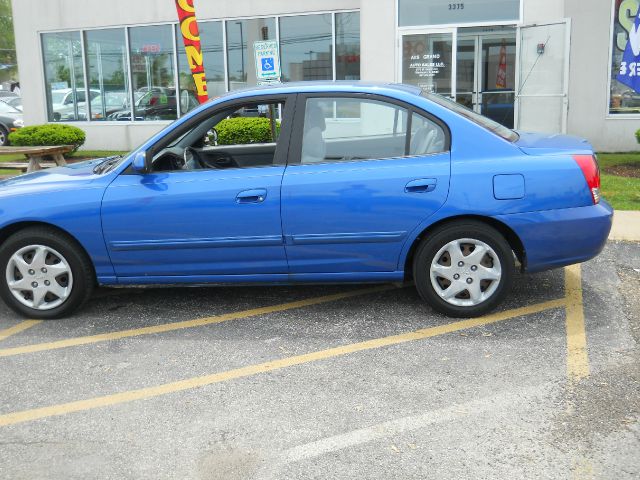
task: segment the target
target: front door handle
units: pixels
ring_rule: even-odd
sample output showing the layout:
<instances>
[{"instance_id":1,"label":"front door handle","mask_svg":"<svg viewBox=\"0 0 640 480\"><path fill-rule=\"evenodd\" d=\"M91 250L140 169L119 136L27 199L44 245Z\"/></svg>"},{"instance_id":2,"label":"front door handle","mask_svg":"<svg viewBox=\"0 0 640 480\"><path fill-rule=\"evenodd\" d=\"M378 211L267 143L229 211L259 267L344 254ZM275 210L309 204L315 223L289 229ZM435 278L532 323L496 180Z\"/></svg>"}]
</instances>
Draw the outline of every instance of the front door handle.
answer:
<instances>
[{"instance_id":1,"label":"front door handle","mask_svg":"<svg viewBox=\"0 0 640 480\"><path fill-rule=\"evenodd\" d=\"M252 189L239 192L236 198L236 203L261 203L266 199L267 193L267 189Z\"/></svg>"},{"instance_id":2,"label":"front door handle","mask_svg":"<svg viewBox=\"0 0 640 480\"><path fill-rule=\"evenodd\" d=\"M413 180L406 184L405 188L405 192L410 193L424 193L433 191L436 187L437 179L433 178L427 178L423 179L419 179Z\"/></svg>"}]
</instances>

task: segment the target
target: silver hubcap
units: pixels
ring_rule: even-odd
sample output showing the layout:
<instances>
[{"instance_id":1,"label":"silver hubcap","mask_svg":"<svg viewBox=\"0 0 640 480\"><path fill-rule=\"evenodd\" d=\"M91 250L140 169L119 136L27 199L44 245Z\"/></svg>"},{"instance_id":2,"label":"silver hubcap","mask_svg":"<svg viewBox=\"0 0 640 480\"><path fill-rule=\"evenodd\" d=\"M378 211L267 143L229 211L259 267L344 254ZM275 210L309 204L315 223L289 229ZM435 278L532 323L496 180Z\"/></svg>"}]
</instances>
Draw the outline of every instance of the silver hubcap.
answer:
<instances>
[{"instance_id":1,"label":"silver hubcap","mask_svg":"<svg viewBox=\"0 0 640 480\"><path fill-rule=\"evenodd\" d=\"M6 136L4 132L4 131L0 130L0 145L4 145L6 141Z\"/></svg>"},{"instance_id":2,"label":"silver hubcap","mask_svg":"<svg viewBox=\"0 0 640 480\"><path fill-rule=\"evenodd\" d=\"M73 278L70 266L64 257L57 251L49 247L41 245L31 245L22 248L13 254L7 265L6 272L6 280L9 288L14 297L25 306L38 310L48 310L60 306L69 296L73 286Z\"/></svg>"},{"instance_id":3,"label":"silver hubcap","mask_svg":"<svg viewBox=\"0 0 640 480\"><path fill-rule=\"evenodd\" d=\"M476 306L490 298L495 292L500 282L501 276L501 265L498 257L494 250L484 242L474 239L463 238L449 242L441 248L435 256L430 267L430 276L432 285L438 295L448 303L457 306Z\"/></svg>"}]
</instances>

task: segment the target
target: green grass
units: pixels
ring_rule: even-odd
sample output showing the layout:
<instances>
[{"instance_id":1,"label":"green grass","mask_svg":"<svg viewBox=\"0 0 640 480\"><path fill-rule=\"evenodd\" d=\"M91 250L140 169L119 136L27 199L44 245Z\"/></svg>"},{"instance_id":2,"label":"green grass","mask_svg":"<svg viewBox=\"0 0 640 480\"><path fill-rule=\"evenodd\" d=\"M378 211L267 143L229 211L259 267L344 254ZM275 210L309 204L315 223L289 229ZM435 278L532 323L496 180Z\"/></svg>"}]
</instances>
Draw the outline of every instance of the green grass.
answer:
<instances>
[{"instance_id":1,"label":"green grass","mask_svg":"<svg viewBox=\"0 0 640 480\"><path fill-rule=\"evenodd\" d=\"M601 178L601 188L603 197L617 210L640 210L640 178L616 176L609 173L607 168L622 165L631 165L636 167L640 173L640 152L632 152L630 153L599 153L598 158L599 164L602 171Z\"/></svg>"},{"instance_id":2,"label":"green grass","mask_svg":"<svg viewBox=\"0 0 640 480\"><path fill-rule=\"evenodd\" d=\"M633 178L602 174L601 177L601 189L603 197L617 210L640 210L640 178Z\"/></svg>"},{"instance_id":3,"label":"green grass","mask_svg":"<svg viewBox=\"0 0 640 480\"><path fill-rule=\"evenodd\" d=\"M633 164L638 165L638 168L640 168L640 152L632 152L628 153L598 153L598 161L601 168L606 170L607 167L623 164Z\"/></svg>"}]
</instances>

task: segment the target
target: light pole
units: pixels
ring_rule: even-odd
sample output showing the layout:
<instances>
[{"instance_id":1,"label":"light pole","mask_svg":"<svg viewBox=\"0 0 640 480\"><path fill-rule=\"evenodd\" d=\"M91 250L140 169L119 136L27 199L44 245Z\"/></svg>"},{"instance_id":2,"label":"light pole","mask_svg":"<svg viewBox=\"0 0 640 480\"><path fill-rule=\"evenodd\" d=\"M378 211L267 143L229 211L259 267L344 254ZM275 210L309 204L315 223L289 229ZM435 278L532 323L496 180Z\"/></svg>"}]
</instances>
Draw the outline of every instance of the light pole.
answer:
<instances>
[{"instance_id":1,"label":"light pole","mask_svg":"<svg viewBox=\"0 0 640 480\"><path fill-rule=\"evenodd\" d=\"M241 57L242 67L241 65L242 82L246 82L245 73L245 61L244 50L243 29L243 24L240 20L234 23L238 25L239 25L240 35L240 41Z\"/></svg>"}]
</instances>

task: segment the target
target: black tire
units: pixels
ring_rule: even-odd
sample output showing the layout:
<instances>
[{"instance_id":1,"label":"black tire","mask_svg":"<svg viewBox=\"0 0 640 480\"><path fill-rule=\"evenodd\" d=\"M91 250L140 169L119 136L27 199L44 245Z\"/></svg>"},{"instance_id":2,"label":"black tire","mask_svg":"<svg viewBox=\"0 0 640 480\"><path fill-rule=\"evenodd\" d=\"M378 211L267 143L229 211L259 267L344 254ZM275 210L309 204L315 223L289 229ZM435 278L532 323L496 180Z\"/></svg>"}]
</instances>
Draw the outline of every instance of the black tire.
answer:
<instances>
[{"instance_id":1,"label":"black tire","mask_svg":"<svg viewBox=\"0 0 640 480\"><path fill-rule=\"evenodd\" d=\"M4 126L0 125L0 146L5 146L9 144L8 133L7 129Z\"/></svg>"},{"instance_id":2,"label":"black tire","mask_svg":"<svg viewBox=\"0 0 640 480\"><path fill-rule=\"evenodd\" d=\"M0 247L0 296L11 309L28 318L41 319L55 319L67 316L82 306L89 298L94 288L96 280L91 262L84 251L74 239L54 229L45 227L30 227L11 235ZM20 302L10 290L7 280L7 270L11 257L21 249L33 245L40 245L53 249L61 255L68 265L72 275L71 290L66 298L60 305L44 310L30 307Z\"/></svg>"},{"instance_id":3,"label":"black tire","mask_svg":"<svg viewBox=\"0 0 640 480\"><path fill-rule=\"evenodd\" d=\"M448 316L468 318L483 315L496 307L504 298L510 290L513 280L515 269L513 252L505 238L494 228L481 222L472 220L463 220L445 225L428 234L420 244L414 257L413 274L416 287L421 297L436 310ZM455 305L441 297L436 288L443 292L451 285L450 281L434 273L436 286L432 284L431 267L433 262L446 266L448 252L438 254L450 242L461 239L472 239L488 245L493 251L481 261L494 262L493 255L497 256L501 273L500 280L482 280L479 284L484 286L483 294L489 294L488 298L473 305ZM465 290L450 300L459 303L473 303L470 294L471 290ZM452 271L458 273L460 283L466 275L476 275L469 273L470 266L466 265ZM470 243L465 243L460 251L464 258L466 248L468 256L472 253L474 246ZM458 267L453 265L449 257L449 266ZM477 271L478 266L473 265ZM435 259L436 254L439 258Z\"/></svg>"}]
</instances>

